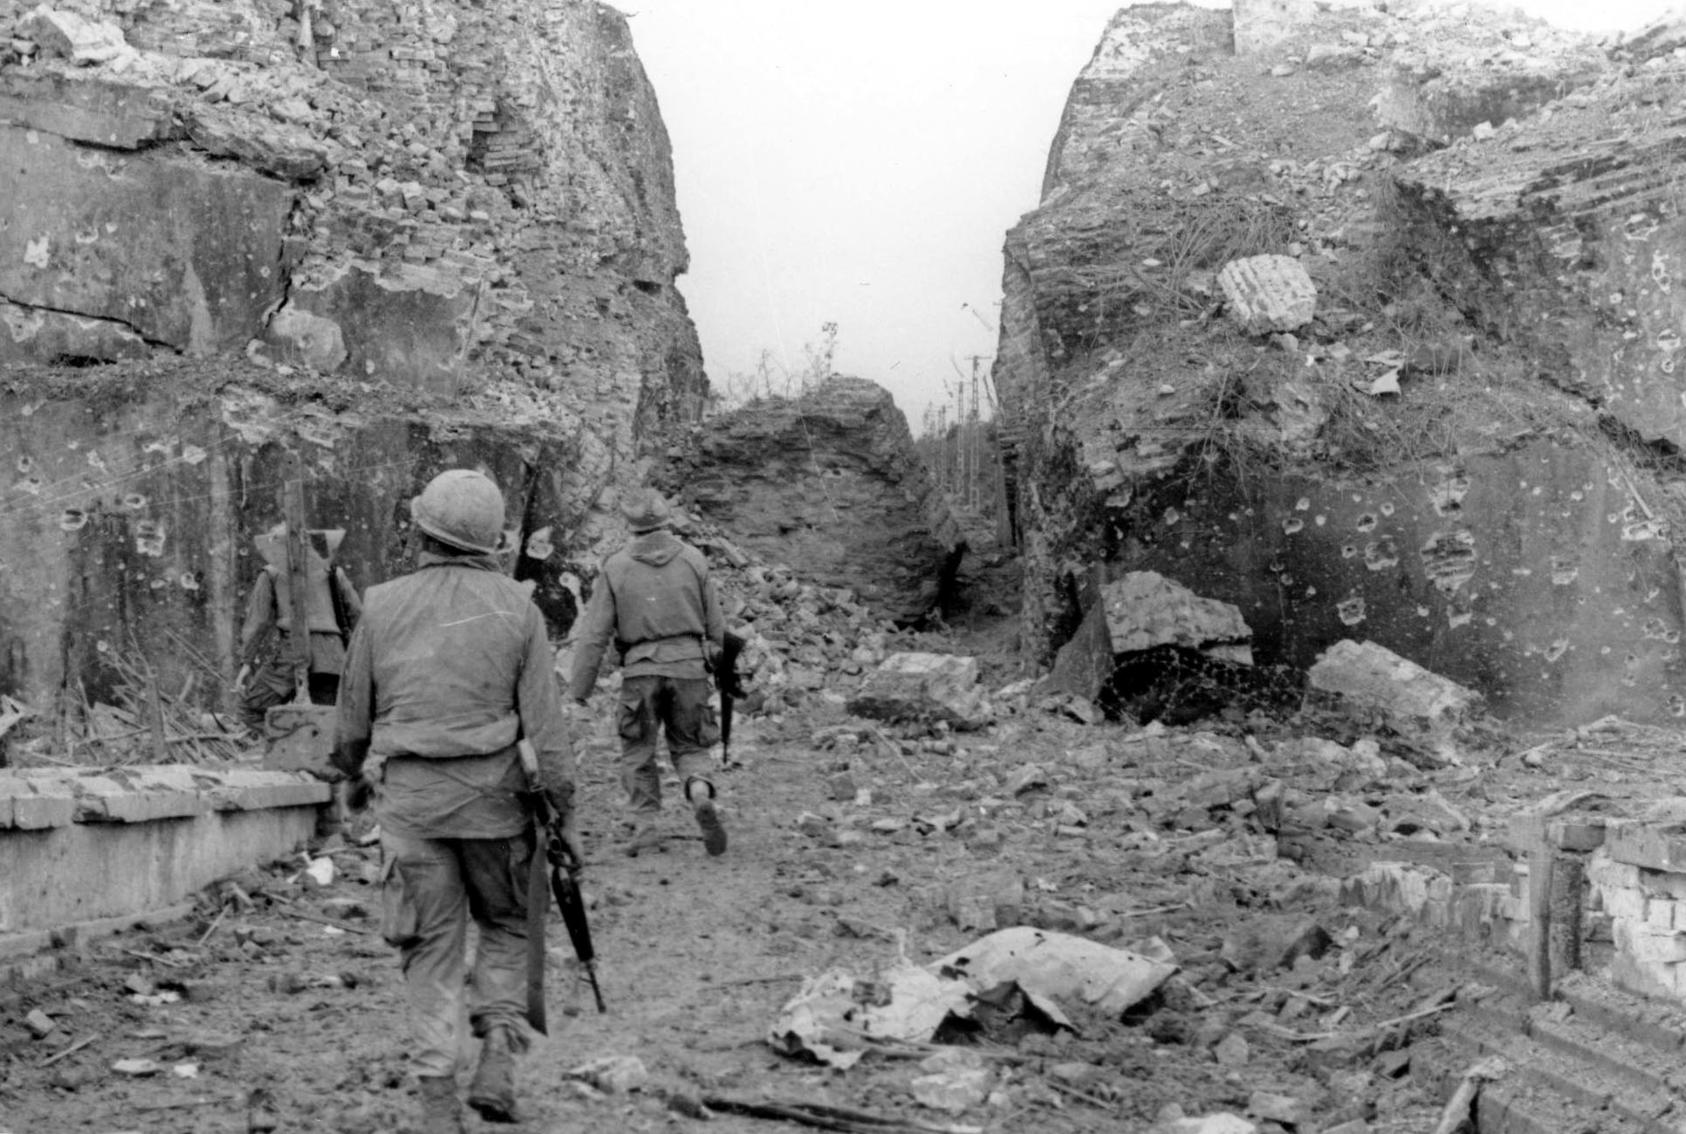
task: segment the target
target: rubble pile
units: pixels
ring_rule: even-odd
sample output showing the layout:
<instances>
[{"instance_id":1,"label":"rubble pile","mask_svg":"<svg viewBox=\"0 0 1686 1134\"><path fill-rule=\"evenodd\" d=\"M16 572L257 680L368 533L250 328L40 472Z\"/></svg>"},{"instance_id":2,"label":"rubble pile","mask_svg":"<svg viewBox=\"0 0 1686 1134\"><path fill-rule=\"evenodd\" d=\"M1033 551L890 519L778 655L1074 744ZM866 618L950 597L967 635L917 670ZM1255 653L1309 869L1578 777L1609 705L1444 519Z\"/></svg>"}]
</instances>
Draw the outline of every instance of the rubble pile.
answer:
<instances>
[{"instance_id":1,"label":"rubble pile","mask_svg":"<svg viewBox=\"0 0 1686 1134\"><path fill-rule=\"evenodd\" d=\"M653 478L710 522L726 528L745 549L786 564L811 582L851 591L899 625L927 626L956 603L957 575L969 544L950 506L916 450L905 418L886 389L864 379L835 375L795 396L765 398L710 417L674 446Z\"/></svg>"}]
</instances>

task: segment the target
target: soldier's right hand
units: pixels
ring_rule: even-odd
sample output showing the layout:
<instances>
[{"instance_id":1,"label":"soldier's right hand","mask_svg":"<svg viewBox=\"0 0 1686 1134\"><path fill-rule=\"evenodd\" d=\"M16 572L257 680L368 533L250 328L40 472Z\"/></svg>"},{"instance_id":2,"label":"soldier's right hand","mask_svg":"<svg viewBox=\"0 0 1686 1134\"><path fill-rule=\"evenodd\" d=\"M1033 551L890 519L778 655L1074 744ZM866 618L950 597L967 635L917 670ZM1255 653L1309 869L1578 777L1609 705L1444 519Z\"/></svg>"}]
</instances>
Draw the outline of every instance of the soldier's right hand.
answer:
<instances>
[{"instance_id":1,"label":"soldier's right hand","mask_svg":"<svg viewBox=\"0 0 1686 1134\"><path fill-rule=\"evenodd\" d=\"M251 673L251 667L248 663L241 666L233 682L232 688L234 693L241 696L245 691L245 687Z\"/></svg>"}]
</instances>

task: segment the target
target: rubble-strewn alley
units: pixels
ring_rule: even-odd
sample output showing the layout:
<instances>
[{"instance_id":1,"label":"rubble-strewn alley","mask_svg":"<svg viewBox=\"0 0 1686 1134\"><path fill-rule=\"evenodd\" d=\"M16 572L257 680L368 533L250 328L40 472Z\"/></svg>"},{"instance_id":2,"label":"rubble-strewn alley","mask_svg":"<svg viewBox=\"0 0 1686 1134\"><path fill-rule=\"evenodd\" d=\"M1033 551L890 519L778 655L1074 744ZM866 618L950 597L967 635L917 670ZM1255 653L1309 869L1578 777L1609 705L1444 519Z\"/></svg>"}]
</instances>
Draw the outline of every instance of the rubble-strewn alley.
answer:
<instances>
[{"instance_id":1,"label":"rubble-strewn alley","mask_svg":"<svg viewBox=\"0 0 1686 1134\"><path fill-rule=\"evenodd\" d=\"M723 778L736 842L726 859L707 860L687 820L659 854L619 855L611 739L595 727L584 751L588 888L609 1014L594 1014L588 992L564 978L551 996L567 1019L524 1070L533 1081L533 1129L655 1129L707 1097L834 1104L885 1115L1001 1131L1134 1129L1171 1114L1228 1111L1285 1129L1422 1130L1440 1108L1431 1088L1408 1077L1411 1045L1472 975L1444 967L1439 929L1343 904L1339 882L1292 857L1384 858L1403 845L1450 851L1490 830L1484 795L1505 798L1504 779L1535 771L1430 777L1338 745L1167 730L1095 729L1031 709L986 734L921 735L819 708L755 723L739 741L743 765ZM335 839L212 887L189 918L87 943L86 958L5 993L4 1129L227 1130L271 1112L280 1129L391 1130L407 1113L392 952L372 933L376 852ZM810 979L835 968L872 981L899 965L927 963L998 928L1019 924L1079 935L1177 966L1169 982L1125 1014L1062 1001L1070 1026L1054 1027L1016 994L992 1005L955 1047L891 1043L843 1073L775 1052L768 1041L781 1007ZM1253 800L1273 774L1303 786L1345 784L1325 822L1290 836L1273 834ZM758 1120L718 1118L710 1129L766 1129ZM554 972L573 972L565 943L552 942Z\"/></svg>"},{"instance_id":2,"label":"rubble-strewn alley","mask_svg":"<svg viewBox=\"0 0 1686 1134\"><path fill-rule=\"evenodd\" d=\"M1229 11L1147 4L1119 11L1076 79L1036 207L1007 233L997 419L976 419L981 358L972 367L965 508L923 461L890 394L828 370L789 396L720 408L676 281L687 267L666 132L622 15L592 0L0 3L0 1132L413 1130L422 1094L396 952L381 939L397 853L328 780L330 709L286 704L242 718L256 645L310 622L280 670L308 680L350 672L351 618L303 563L319 543L361 594L410 570L446 529L414 510L437 472L465 478L482 494L471 540L538 660L549 640L561 682L610 590L602 564L627 535L673 530L700 551L683 561L719 585L716 628L613 643L732 648L737 715L709 775L667 783L659 826L633 826L617 766L629 714L619 676L570 711L578 751L583 885L607 1012L598 1013L557 915L541 969L552 1033L519 1062L521 1129L562 1132L801 1128L926 1134L1681 1134L1686 1131L1686 694L1677 110L1686 104L1686 23L1597 40L1468 5L1236 0ZM511 773L524 734L449 753L376 756L503 759ZM311 672L314 638L340 637L339 672ZM275 618L242 621L248 596L269 593ZM406 665L439 664L447 649L411 649Z\"/></svg>"}]
</instances>

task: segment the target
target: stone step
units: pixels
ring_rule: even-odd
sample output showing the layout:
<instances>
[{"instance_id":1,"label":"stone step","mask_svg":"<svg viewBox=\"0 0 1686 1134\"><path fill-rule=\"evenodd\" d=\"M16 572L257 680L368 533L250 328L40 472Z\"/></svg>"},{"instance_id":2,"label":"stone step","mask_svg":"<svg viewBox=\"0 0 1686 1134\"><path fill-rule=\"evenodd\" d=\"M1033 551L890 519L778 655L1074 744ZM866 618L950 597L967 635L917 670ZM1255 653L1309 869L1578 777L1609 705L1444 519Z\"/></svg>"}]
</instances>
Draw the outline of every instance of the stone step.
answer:
<instances>
[{"instance_id":1,"label":"stone step","mask_svg":"<svg viewBox=\"0 0 1686 1134\"><path fill-rule=\"evenodd\" d=\"M1491 1054L1504 1057L1510 1072L1499 1082L1486 1084L1482 1090L1479 1134L1537 1128L1543 1134L1577 1134L1588 1129L1606 1134L1678 1134L1674 1127L1658 1120L1674 1107L1673 1093L1648 1090L1625 1077L1612 1075L1605 1064L1591 1064L1578 1056L1492 1024L1474 1014L1459 1013L1443 1022L1441 1034L1453 1053L1462 1053L1466 1066ZM1448 1095L1461 1076L1462 1068L1443 1064L1440 1070Z\"/></svg>"}]
</instances>

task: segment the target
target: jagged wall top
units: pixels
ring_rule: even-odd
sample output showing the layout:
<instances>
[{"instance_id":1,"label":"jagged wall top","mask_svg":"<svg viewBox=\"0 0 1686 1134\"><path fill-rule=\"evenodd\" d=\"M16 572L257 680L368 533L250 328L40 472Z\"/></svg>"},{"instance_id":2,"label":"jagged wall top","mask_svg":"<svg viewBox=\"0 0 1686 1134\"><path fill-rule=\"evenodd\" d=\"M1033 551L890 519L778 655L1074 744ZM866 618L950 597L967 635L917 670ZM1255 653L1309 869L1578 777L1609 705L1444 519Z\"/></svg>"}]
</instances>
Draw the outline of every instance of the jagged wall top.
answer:
<instances>
[{"instance_id":1,"label":"jagged wall top","mask_svg":"<svg viewBox=\"0 0 1686 1134\"><path fill-rule=\"evenodd\" d=\"M633 418L701 402L700 350L672 281L687 267L667 135L621 14L591 0L477 4L283 0L84 0L66 9L119 27L129 50L84 66L52 55L21 0L0 0L0 119L103 145L105 137L76 137L99 86L126 94L122 117L148 122L122 149L164 148L242 165L294 188L281 261L293 284L289 305L250 331L271 358L320 370L417 384L445 393L511 376L556 389L610 390L618 432L631 433ZM359 331L397 290L432 306L384 314L414 337L426 324L450 325L448 339L398 350ZM445 376L424 382L430 364Z\"/></svg>"}]
</instances>

